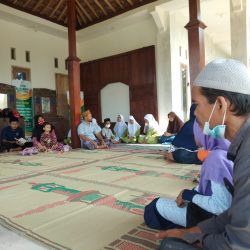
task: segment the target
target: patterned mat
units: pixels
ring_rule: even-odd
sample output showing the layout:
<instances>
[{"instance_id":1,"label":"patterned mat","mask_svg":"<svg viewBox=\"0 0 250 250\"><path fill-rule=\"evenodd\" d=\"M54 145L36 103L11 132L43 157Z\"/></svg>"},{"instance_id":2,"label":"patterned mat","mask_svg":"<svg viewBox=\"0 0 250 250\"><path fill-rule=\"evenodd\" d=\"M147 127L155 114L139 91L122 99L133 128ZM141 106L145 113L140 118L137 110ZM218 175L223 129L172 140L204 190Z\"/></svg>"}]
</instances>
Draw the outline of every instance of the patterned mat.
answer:
<instances>
[{"instance_id":1,"label":"patterned mat","mask_svg":"<svg viewBox=\"0 0 250 250\"><path fill-rule=\"evenodd\" d=\"M23 156L13 153L0 155L0 214L1 222L13 229L17 230L27 236L40 242L51 249L86 249L90 250L105 249L156 249L159 244L153 237L154 231L146 227L143 223L143 213L145 205L157 196L175 197L181 189L194 187L191 179L200 167L189 165L167 164L158 150L149 153L141 152L145 149L128 149L122 146L120 151L111 150L93 151L76 150L62 154L43 153L35 156Z\"/></svg>"}]
</instances>

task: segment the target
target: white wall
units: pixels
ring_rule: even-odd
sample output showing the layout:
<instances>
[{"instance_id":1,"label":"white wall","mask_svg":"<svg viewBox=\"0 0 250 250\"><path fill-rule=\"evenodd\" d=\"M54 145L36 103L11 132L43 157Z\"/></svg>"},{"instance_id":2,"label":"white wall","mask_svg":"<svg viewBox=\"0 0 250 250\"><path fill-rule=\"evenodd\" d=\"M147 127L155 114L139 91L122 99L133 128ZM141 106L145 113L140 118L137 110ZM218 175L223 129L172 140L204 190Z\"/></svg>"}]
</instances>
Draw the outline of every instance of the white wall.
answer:
<instances>
[{"instance_id":1,"label":"white wall","mask_svg":"<svg viewBox=\"0 0 250 250\"><path fill-rule=\"evenodd\" d=\"M0 32L1 36L0 57L0 82L3 83L10 84L12 79L11 66L16 66L30 68L31 72L31 80L33 88L42 88L55 89L55 73L60 73L67 74L64 62L68 54L68 47L66 39L61 38L38 31L37 32L33 29L29 28L6 21L0 19ZM16 48L16 60L10 60L10 47ZM25 51L30 51L31 55L31 62L28 64L25 60ZM54 57L57 57L59 61L59 69L54 69Z\"/></svg>"},{"instance_id":2,"label":"white wall","mask_svg":"<svg viewBox=\"0 0 250 250\"><path fill-rule=\"evenodd\" d=\"M205 40L204 38L205 46L205 62L206 64L213 60L217 58L229 58L231 55L226 52L226 51L221 49L213 40L213 38L208 35L205 29L204 35L205 33Z\"/></svg>"},{"instance_id":3,"label":"white wall","mask_svg":"<svg viewBox=\"0 0 250 250\"><path fill-rule=\"evenodd\" d=\"M182 120L183 118L182 95L182 88L180 68L181 63L188 65L188 58L186 58L186 51L188 51L188 35L187 30L183 27L188 23L188 19L179 11L175 11L170 14L170 26L171 48L171 63L172 85L172 109ZM188 100L190 104L190 94ZM180 46L181 48L181 56L180 53Z\"/></svg>"},{"instance_id":4,"label":"white wall","mask_svg":"<svg viewBox=\"0 0 250 250\"><path fill-rule=\"evenodd\" d=\"M129 51L148 46L156 44L156 37L157 31L154 23L152 18L133 24L121 29L112 31L106 34L99 36L96 38L79 43L79 54L80 59L84 62L93 60L114 55Z\"/></svg>"},{"instance_id":5,"label":"white wall","mask_svg":"<svg viewBox=\"0 0 250 250\"><path fill-rule=\"evenodd\" d=\"M165 132L167 127L168 122L167 115L172 109L172 90L171 57L171 52L170 35L169 16L167 12L164 21L166 25L166 30L159 31L157 37L156 55L157 79L157 91L158 109L159 123L161 130L161 132Z\"/></svg>"},{"instance_id":6,"label":"white wall","mask_svg":"<svg viewBox=\"0 0 250 250\"><path fill-rule=\"evenodd\" d=\"M125 84L121 83L113 83L105 86L101 91L101 105L102 121L106 118L110 118L112 122L116 122L118 114L122 114L124 117L125 121L128 121L128 118L130 114L130 105L129 90L129 86Z\"/></svg>"}]
</instances>

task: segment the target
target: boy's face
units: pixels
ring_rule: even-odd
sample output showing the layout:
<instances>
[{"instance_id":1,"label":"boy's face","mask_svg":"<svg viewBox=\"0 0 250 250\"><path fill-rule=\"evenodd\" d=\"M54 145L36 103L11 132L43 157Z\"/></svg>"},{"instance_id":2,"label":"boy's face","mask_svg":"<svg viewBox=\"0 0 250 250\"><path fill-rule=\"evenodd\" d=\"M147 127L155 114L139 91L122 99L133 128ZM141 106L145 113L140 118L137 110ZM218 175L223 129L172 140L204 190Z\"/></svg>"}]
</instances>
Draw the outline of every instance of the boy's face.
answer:
<instances>
[{"instance_id":1,"label":"boy's face","mask_svg":"<svg viewBox=\"0 0 250 250\"><path fill-rule=\"evenodd\" d=\"M111 124L110 122L106 122L105 125L106 128L110 128Z\"/></svg>"},{"instance_id":2,"label":"boy's face","mask_svg":"<svg viewBox=\"0 0 250 250\"><path fill-rule=\"evenodd\" d=\"M19 124L17 121L12 121L10 124L11 129L14 130L18 128Z\"/></svg>"},{"instance_id":3,"label":"boy's face","mask_svg":"<svg viewBox=\"0 0 250 250\"><path fill-rule=\"evenodd\" d=\"M120 115L118 115L117 120L118 122L122 122L120 121L122 120Z\"/></svg>"},{"instance_id":4,"label":"boy's face","mask_svg":"<svg viewBox=\"0 0 250 250\"><path fill-rule=\"evenodd\" d=\"M130 124L134 124L134 120L131 119L129 120Z\"/></svg>"},{"instance_id":5,"label":"boy's face","mask_svg":"<svg viewBox=\"0 0 250 250\"><path fill-rule=\"evenodd\" d=\"M50 132L51 130L51 125L47 124L44 128L45 133L46 132Z\"/></svg>"}]
</instances>

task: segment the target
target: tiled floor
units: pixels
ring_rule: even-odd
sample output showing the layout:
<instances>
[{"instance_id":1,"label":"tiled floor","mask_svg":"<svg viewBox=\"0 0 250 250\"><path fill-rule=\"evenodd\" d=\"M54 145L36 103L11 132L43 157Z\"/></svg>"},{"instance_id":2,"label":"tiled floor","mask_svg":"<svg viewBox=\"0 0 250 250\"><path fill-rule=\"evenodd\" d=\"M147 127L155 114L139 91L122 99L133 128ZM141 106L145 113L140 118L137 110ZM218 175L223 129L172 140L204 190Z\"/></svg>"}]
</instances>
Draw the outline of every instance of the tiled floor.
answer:
<instances>
[{"instance_id":1,"label":"tiled floor","mask_svg":"<svg viewBox=\"0 0 250 250\"><path fill-rule=\"evenodd\" d=\"M1 226L0 227L0 250L45 250L48 248L45 248L21 236L16 233L9 230Z\"/></svg>"}]
</instances>

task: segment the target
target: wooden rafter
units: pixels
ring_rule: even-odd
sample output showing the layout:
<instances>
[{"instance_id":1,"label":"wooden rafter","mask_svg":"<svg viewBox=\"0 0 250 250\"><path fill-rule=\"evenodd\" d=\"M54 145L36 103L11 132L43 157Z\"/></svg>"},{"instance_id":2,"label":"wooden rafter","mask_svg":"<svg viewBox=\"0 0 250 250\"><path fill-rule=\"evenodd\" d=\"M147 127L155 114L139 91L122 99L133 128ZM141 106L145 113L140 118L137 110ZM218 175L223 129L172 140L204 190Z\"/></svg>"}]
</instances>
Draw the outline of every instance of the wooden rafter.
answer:
<instances>
[{"instance_id":1,"label":"wooden rafter","mask_svg":"<svg viewBox=\"0 0 250 250\"><path fill-rule=\"evenodd\" d=\"M133 2L131 0L127 0L128 3L132 6L133 6Z\"/></svg>"},{"instance_id":2,"label":"wooden rafter","mask_svg":"<svg viewBox=\"0 0 250 250\"><path fill-rule=\"evenodd\" d=\"M36 11L37 8L42 4L43 0L41 0L37 1L37 2L33 8L32 7L32 11Z\"/></svg>"},{"instance_id":3,"label":"wooden rafter","mask_svg":"<svg viewBox=\"0 0 250 250\"><path fill-rule=\"evenodd\" d=\"M99 22L103 21L130 10L149 3L153 2L158 0L0 0L0 3L19 10L44 19L51 21L60 25L67 26L67 8L69 1L74 1L76 8L76 15L77 30L82 29Z\"/></svg>"},{"instance_id":4,"label":"wooden rafter","mask_svg":"<svg viewBox=\"0 0 250 250\"><path fill-rule=\"evenodd\" d=\"M81 25L82 25L82 21L79 15L76 14L77 22Z\"/></svg>"},{"instance_id":5,"label":"wooden rafter","mask_svg":"<svg viewBox=\"0 0 250 250\"><path fill-rule=\"evenodd\" d=\"M50 14L49 17L52 17L60 7L62 4L64 0L60 0L57 4L53 10Z\"/></svg>"},{"instance_id":6,"label":"wooden rafter","mask_svg":"<svg viewBox=\"0 0 250 250\"><path fill-rule=\"evenodd\" d=\"M88 7L97 18L99 18L99 16L92 6L91 5L88 0L85 0L85 4L86 3Z\"/></svg>"},{"instance_id":7,"label":"wooden rafter","mask_svg":"<svg viewBox=\"0 0 250 250\"><path fill-rule=\"evenodd\" d=\"M121 9L124 9L124 7L120 1L121 0L115 0L118 5L119 5Z\"/></svg>"},{"instance_id":8,"label":"wooden rafter","mask_svg":"<svg viewBox=\"0 0 250 250\"><path fill-rule=\"evenodd\" d=\"M79 8L77 8L77 12L80 16L84 23L87 24L87 20L86 19L82 13Z\"/></svg>"},{"instance_id":9,"label":"wooden rafter","mask_svg":"<svg viewBox=\"0 0 250 250\"><path fill-rule=\"evenodd\" d=\"M63 10L57 19L59 22L62 18L64 14L65 16L65 13L67 9L67 5L66 4Z\"/></svg>"},{"instance_id":10,"label":"wooden rafter","mask_svg":"<svg viewBox=\"0 0 250 250\"><path fill-rule=\"evenodd\" d=\"M99 2L98 0L94 0L94 1L96 4L102 11L106 16L108 15L104 8L103 7Z\"/></svg>"},{"instance_id":11,"label":"wooden rafter","mask_svg":"<svg viewBox=\"0 0 250 250\"><path fill-rule=\"evenodd\" d=\"M27 7L32 0L28 0L23 6L23 8Z\"/></svg>"},{"instance_id":12,"label":"wooden rafter","mask_svg":"<svg viewBox=\"0 0 250 250\"><path fill-rule=\"evenodd\" d=\"M114 7L110 4L109 0L104 0L104 1L109 7L113 12L114 13L116 13L116 11Z\"/></svg>"},{"instance_id":13,"label":"wooden rafter","mask_svg":"<svg viewBox=\"0 0 250 250\"><path fill-rule=\"evenodd\" d=\"M54 0L50 0L44 7L40 12L41 14L45 12L46 9L47 11L47 9L51 4Z\"/></svg>"},{"instance_id":14,"label":"wooden rafter","mask_svg":"<svg viewBox=\"0 0 250 250\"><path fill-rule=\"evenodd\" d=\"M82 6L79 2L80 1L76 0L76 4L81 10L84 14L85 15L85 17L86 15L90 22L91 21L92 23L93 19L92 18Z\"/></svg>"}]
</instances>

